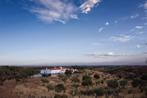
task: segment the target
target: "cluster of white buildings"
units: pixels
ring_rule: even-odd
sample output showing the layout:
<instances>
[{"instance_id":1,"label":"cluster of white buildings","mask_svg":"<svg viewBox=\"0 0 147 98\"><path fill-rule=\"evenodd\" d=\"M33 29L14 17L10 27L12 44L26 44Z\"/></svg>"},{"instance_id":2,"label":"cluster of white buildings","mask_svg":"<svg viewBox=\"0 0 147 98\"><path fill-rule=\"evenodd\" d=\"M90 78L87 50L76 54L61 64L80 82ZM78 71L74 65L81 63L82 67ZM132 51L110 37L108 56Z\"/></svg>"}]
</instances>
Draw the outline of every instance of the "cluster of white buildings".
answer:
<instances>
[{"instance_id":1,"label":"cluster of white buildings","mask_svg":"<svg viewBox=\"0 0 147 98\"><path fill-rule=\"evenodd\" d=\"M42 69L40 72L40 73L42 76L46 76L54 74L62 74L66 72L66 68L60 67L53 67L55 68L50 68Z\"/></svg>"}]
</instances>

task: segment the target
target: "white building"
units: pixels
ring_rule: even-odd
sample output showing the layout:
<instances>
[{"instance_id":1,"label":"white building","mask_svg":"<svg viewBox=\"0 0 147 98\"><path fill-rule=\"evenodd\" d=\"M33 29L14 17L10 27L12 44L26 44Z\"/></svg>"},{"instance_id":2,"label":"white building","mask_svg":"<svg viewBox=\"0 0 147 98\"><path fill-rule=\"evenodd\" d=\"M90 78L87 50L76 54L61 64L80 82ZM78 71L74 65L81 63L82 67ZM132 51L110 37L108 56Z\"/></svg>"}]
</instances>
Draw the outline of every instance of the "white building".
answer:
<instances>
[{"instance_id":1,"label":"white building","mask_svg":"<svg viewBox=\"0 0 147 98\"><path fill-rule=\"evenodd\" d=\"M46 76L54 74L61 74L65 73L66 69L62 67L57 67L59 68L56 67L54 68L47 69L49 68L43 69L41 70L40 73L42 76Z\"/></svg>"}]
</instances>

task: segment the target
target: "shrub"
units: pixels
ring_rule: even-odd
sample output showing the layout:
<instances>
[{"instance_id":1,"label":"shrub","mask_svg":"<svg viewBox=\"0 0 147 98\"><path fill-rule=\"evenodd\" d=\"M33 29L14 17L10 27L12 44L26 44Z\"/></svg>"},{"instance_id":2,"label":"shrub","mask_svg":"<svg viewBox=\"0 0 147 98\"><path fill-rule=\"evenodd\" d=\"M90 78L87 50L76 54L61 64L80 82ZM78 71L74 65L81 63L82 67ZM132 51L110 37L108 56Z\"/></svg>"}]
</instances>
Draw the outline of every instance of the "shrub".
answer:
<instances>
[{"instance_id":1,"label":"shrub","mask_svg":"<svg viewBox=\"0 0 147 98\"><path fill-rule=\"evenodd\" d=\"M104 94L104 89L102 88L99 88L95 89L95 92L96 96L103 96Z\"/></svg>"},{"instance_id":2,"label":"shrub","mask_svg":"<svg viewBox=\"0 0 147 98\"><path fill-rule=\"evenodd\" d=\"M141 77L141 79L147 81L147 73L144 73Z\"/></svg>"},{"instance_id":3,"label":"shrub","mask_svg":"<svg viewBox=\"0 0 147 98\"><path fill-rule=\"evenodd\" d=\"M62 94L55 94L54 98L68 98L68 96L64 94L60 95Z\"/></svg>"},{"instance_id":4,"label":"shrub","mask_svg":"<svg viewBox=\"0 0 147 98\"><path fill-rule=\"evenodd\" d=\"M82 90L79 92L83 95L90 96L90 95L94 95L95 93L95 89L89 89L87 90Z\"/></svg>"},{"instance_id":5,"label":"shrub","mask_svg":"<svg viewBox=\"0 0 147 98\"><path fill-rule=\"evenodd\" d=\"M48 92L50 90L54 90L54 86L52 84L48 84L47 86Z\"/></svg>"},{"instance_id":6,"label":"shrub","mask_svg":"<svg viewBox=\"0 0 147 98\"><path fill-rule=\"evenodd\" d=\"M140 85L141 81L142 80L138 78L134 78L136 79L133 79L131 83L133 87L138 87Z\"/></svg>"},{"instance_id":7,"label":"shrub","mask_svg":"<svg viewBox=\"0 0 147 98\"><path fill-rule=\"evenodd\" d=\"M43 78L40 80L44 83L48 83L49 81L47 79Z\"/></svg>"},{"instance_id":8,"label":"shrub","mask_svg":"<svg viewBox=\"0 0 147 98\"><path fill-rule=\"evenodd\" d=\"M84 75L82 79L82 84L83 86L87 86L92 85L92 78L90 76L86 75Z\"/></svg>"},{"instance_id":9,"label":"shrub","mask_svg":"<svg viewBox=\"0 0 147 98\"><path fill-rule=\"evenodd\" d=\"M64 82L66 82L67 78L68 79L66 75L62 74L59 74L58 77Z\"/></svg>"},{"instance_id":10,"label":"shrub","mask_svg":"<svg viewBox=\"0 0 147 98\"><path fill-rule=\"evenodd\" d=\"M97 79L101 78L100 77L99 74L94 74L94 78Z\"/></svg>"},{"instance_id":11,"label":"shrub","mask_svg":"<svg viewBox=\"0 0 147 98\"><path fill-rule=\"evenodd\" d=\"M129 82L125 79L122 79L118 81L120 86L124 88L127 84Z\"/></svg>"},{"instance_id":12,"label":"shrub","mask_svg":"<svg viewBox=\"0 0 147 98\"><path fill-rule=\"evenodd\" d=\"M104 90L106 90L104 92L109 95L113 94L113 89L109 88L105 88Z\"/></svg>"},{"instance_id":13,"label":"shrub","mask_svg":"<svg viewBox=\"0 0 147 98\"><path fill-rule=\"evenodd\" d=\"M72 82L76 83L80 82L80 80L77 76L73 76L71 80L72 80Z\"/></svg>"},{"instance_id":14,"label":"shrub","mask_svg":"<svg viewBox=\"0 0 147 98\"><path fill-rule=\"evenodd\" d=\"M108 80L107 82L107 86L111 88L117 88L118 86L118 81L116 80Z\"/></svg>"},{"instance_id":15,"label":"shrub","mask_svg":"<svg viewBox=\"0 0 147 98\"><path fill-rule=\"evenodd\" d=\"M67 76L71 76L72 72L71 70L66 70L65 73Z\"/></svg>"},{"instance_id":16,"label":"shrub","mask_svg":"<svg viewBox=\"0 0 147 98\"><path fill-rule=\"evenodd\" d=\"M58 92L66 91L65 90L65 88L63 84L57 84L55 87L55 91Z\"/></svg>"}]
</instances>

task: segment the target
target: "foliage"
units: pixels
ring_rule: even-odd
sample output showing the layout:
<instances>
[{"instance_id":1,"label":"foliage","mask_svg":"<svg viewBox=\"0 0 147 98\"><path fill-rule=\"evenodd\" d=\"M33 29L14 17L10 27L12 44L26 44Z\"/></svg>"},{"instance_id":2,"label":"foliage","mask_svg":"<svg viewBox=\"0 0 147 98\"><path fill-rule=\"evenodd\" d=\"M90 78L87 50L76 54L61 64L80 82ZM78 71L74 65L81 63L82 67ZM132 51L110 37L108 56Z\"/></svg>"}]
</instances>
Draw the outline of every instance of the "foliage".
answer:
<instances>
[{"instance_id":1,"label":"foliage","mask_svg":"<svg viewBox=\"0 0 147 98\"><path fill-rule=\"evenodd\" d=\"M74 76L71 78L72 82L77 83L81 82L80 81L80 79L76 76Z\"/></svg>"},{"instance_id":2,"label":"foliage","mask_svg":"<svg viewBox=\"0 0 147 98\"><path fill-rule=\"evenodd\" d=\"M100 77L99 74L94 74L94 78L97 79L101 78Z\"/></svg>"},{"instance_id":3,"label":"foliage","mask_svg":"<svg viewBox=\"0 0 147 98\"><path fill-rule=\"evenodd\" d=\"M133 79L131 83L133 87L138 87L142 81L140 80L142 79L136 78L134 79Z\"/></svg>"},{"instance_id":4,"label":"foliage","mask_svg":"<svg viewBox=\"0 0 147 98\"><path fill-rule=\"evenodd\" d=\"M64 82L66 82L68 78L67 76L63 74L59 74L58 77Z\"/></svg>"},{"instance_id":5,"label":"foliage","mask_svg":"<svg viewBox=\"0 0 147 98\"><path fill-rule=\"evenodd\" d=\"M67 98L69 97L65 94L61 94L63 95L59 94L55 94L54 98Z\"/></svg>"},{"instance_id":6,"label":"foliage","mask_svg":"<svg viewBox=\"0 0 147 98\"><path fill-rule=\"evenodd\" d=\"M107 86L111 88L117 88L118 86L118 81L116 80L108 80L107 82Z\"/></svg>"},{"instance_id":7,"label":"foliage","mask_svg":"<svg viewBox=\"0 0 147 98\"><path fill-rule=\"evenodd\" d=\"M118 81L120 86L124 88L127 84L129 82L125 79L122 79Z\"/></svg>"},{"instance_id":8,"label":"foliage","mask_svg":"<svg viewBox=\"0 0 147 98\"><path fill-rule=\"evenodd\" d=\"M47 86L48 92L50 90L54 90L54 86L52 84L48 84Z\"/></svg>"},{"instance_id":9,"label":"foliage","mask_svg":"<svg viewBox=\"0 0 147 98\"><path fill-rule=\"evenodd\" d=\"M147 73L144 73L141 77L141 79L147 81Z\"/></svg>"},{"instance_id":10,"label":"foliage","mask_svg":"<svg viewBox=\"0 0 147 98\"><path fill-rule=\"evenodd\" d=\"M71 70L66 70L65 73L67 76L71 76L72 72Z\"/></svg>"},{"instance_id":11,"label":"foliage","mask_svg":"<svg viewBox=\"0 0 147 98\"><path fill-rule=\"evenodd\" d=\"M104 89L102 88L99 88L95 89L95 92L96 96L103 96L104 94Z\"/></svg>"},{"instance_id":12,"label":"foliage","mask_svg":"<svg viewBox=\"0 0 147 98\"><path fill-rule=\"evenodd\" d=\"M65 90L65 86L62 84L57 84L55 87L55 91L58 92L66 91Z\"/></svg>"},{"instance_id":13,"label":"foliage","mask_svg":"<svg viewBox=\"0 0 147 98\"><path fill-rule=\"evenodd\" d=\"M44 83L48 83L49 82L46 78L42 78L41 81Z\"/></svg>"},{"instance_id":14,"label":"foliage","mask_svg":"<svg viewBox=\"0 0 147 98\"><path fill-rule=\"evenodd\" d=\"M86 75L85 74L82 78L82 84L83 86L87 86L92 85L92 78L90 76Z\"/></svg>"},{"instance_id":15,"label":"foliage","mask_svg":"<svg viewBox=\"0 0 147 98\"><path fill-rule=\"evenodd\" d=\"M83 95L87 95L88 96L96 94L95 93L95 89L88 89L86 90L82 90L79 92Z\"/></svg>"}]
</instances>

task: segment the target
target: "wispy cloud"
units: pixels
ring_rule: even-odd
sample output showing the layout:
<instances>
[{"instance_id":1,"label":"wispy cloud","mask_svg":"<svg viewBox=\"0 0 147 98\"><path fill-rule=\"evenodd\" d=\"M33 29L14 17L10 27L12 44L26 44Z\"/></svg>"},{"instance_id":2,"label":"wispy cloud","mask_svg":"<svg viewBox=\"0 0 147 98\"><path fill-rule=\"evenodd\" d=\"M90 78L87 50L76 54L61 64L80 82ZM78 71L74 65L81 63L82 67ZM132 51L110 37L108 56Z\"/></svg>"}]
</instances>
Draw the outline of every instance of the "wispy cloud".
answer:
<instances>
[{"instance_id":1,"label":"wispy cloud","mask_svg":"<svg viewBox=\"0 0 147 98\"><path fill-rule=\"evenodd\" d=\"M139 29L143 29L145 27L143 26L137 26L134 28Z\"/></svg>"},{"instance_id":2,"label":"wispy cloud","mask_svg":"<svg viewBox=\"0 0 147 98\"><path fill-rule=\"evenodd\" d=\"M142 6L143 8L147 10L147 1L145 1L145 2Z\"/></svg>"},{"instance_id":3,"label":"wispy cloud","mask_svg":"<svg viewBox=\"0 0 147 98\"><path fill-rule=\"evenodd\" d=\"M141 46L142 45L138 44L137 43L136 48L141 48Z\"/></svg>"},{"instance_id":4,"label":"wispy cloud","mask_svg":"<svg viewBox=\"0 0 147 98\"><path fill-rule=\"evenodd\" d=\"M38 18L44 22L48 23L57 22L66 23L68 20L73 19L78 19L78 14L81 10L81 12L86 14L91 11L91 10L95 5L100 3L102 1L100 0L87 0L82 3L78 6L73 2L66 0L30 0L30 1L33 5L32 4L30 11L31 9L31 12L35 13Z\"/></svg>"},{"instance_id":5,"label":"wispy cloud","mask_svg":"<svg viewBox=\"0 0 147 98\"><path fill-rule=\"evenodd\" d=\"M100 0L85 0L87 1L83 3L80 7L80 9L83 11L81 12L86 14L91 11L91 10L95 5L100 3L102 1Z\"/></svg>"},{"instance_id":6,"label":"wispy cloud","mask_svg":"<svg viewBox=\"0 0 147 98\"><path fill-rule=\"evenodd\" d=\"M96 57L94 58L103 57L121 57L126 56L130 56L132 55L122 54L117 54L113 52L108 52L106 53L96 53L86 54L86 56L91 57Z\"/></svg>"},{"instance_id":7,"label":"wispy cloud","mask_svg":"<svg viewBox=\"0 0 147 98\"><path fill-rule=\"evenodd\" d=\"M64 1L60 0L32 0L32 1L36 6L37 7L33 7L31 10L34 14L35 12L39 19L40 19L45 22L50 23L56 21L64 23L70 19L76 19L79 17L76 14L77 9L75 5L69 2L67 2L63 0Z\"/></svg>"},{"instance_id":8,"label":"wispy cloud","mask_svg":"<svg viewBox=\"0 0 147 98\"><path fill-rule=\"evenodd\" d=\"M133 36L127 35L118 35L117 36L113 36L110 38L114 41L125 42L127 42L133 39Z\"/></svg>"},{"instance_id":9,"label":"wispy cloud","mask_svg":"<svg viewBox=\"0 0 147 98\"><path fill-rule=\"evenodd\" d=\"M100 34L104 29L104 27L100 27L98 31Z\"/></svg>"},{"instance_id":10,"label":"wispy cloud","mask_svg":"<svg viewBox=\"0 0 147 98\"><path fill-rule=\"evenodd\" d=\"M134 14L136 15L132 15L131 14L130 19L135 19L140 16L138 15L140 14Z\"/></svg>"}]
</instances>

